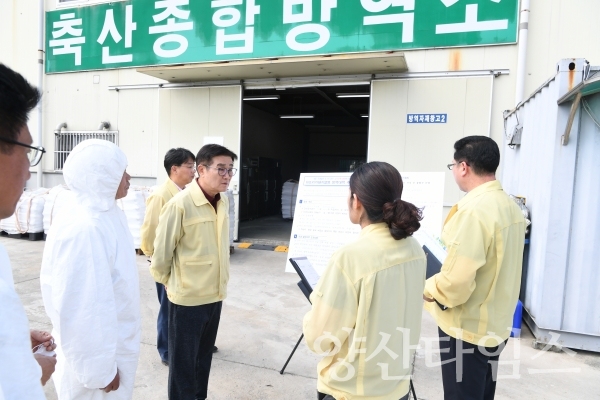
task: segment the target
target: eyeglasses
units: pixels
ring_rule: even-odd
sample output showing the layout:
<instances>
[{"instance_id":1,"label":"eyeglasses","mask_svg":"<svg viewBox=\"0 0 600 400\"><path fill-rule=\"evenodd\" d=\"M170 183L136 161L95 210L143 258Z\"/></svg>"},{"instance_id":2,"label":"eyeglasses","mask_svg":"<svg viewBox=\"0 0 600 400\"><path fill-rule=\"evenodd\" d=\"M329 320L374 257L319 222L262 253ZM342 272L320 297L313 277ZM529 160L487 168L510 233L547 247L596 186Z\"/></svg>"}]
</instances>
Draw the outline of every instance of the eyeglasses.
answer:
<instances>
[{"instance_id":1,"label":"eyeglasses","mask_svg":"<svg viewBox=\"0 0 600 400\"><path fill-rule=\"evenodd\" d=\"M208 168L218 169L217 170L217 171L220 176L224 176L227 174L231 177L235 175L237 173L237 169L236 168L232 168L228 169L220 167L214 167L202 164L200 164Z\"/></svg>"},{"instance_id":2,"label":"eyeglasses","mask_svg":"<svg viewBox=\"0 0 600 400\"><path fill-rule=\"evenodd\" d=\"M448 164L447 167L450 170L452 170L454 166L456 166L464 162L467 166L470 166L470 164L465 161L458 161L460 162L452 163Z\"/></svg>"},{"instance_id":3,"label":"eyeglasses","mask_svg":"<svg viewBox=\"0 0 600 400\"><path fill-rule=\"evenodd\" d=\"M46 152L45 148L40 146L36 147L25 144L8 138L0 137L0 140L8 143L28 148L31 150L27 154L31 167L36 166L40 162L43 155Z\"/></svg>"}]
</instances>

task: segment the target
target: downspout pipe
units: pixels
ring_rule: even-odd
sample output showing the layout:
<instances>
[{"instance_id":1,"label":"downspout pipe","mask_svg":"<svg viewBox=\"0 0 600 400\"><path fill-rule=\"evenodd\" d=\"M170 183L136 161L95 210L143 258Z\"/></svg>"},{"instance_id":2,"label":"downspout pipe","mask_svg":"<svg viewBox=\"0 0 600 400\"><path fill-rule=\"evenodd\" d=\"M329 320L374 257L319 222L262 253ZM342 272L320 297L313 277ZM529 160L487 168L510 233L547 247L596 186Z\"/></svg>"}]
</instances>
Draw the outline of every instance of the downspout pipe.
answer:
<instances>
[{"instance_id":1,"label":"downspout pipe","mask_svg":"<svg viewBox=\"0 0 600 400\"><path fill-rule=\"evenodd\" d=\"M43 95L44 60L44 0L39 0L38 31L38 89ZM43 137L42 133L43 125L43 98L37 106L37 133L36 142L38 146L42 146ZM37 166L36 178L37 184L37 188L43 187L43 174L42 161Z\"/></svg>"},{"instance_id":2,"label":"downspout pipe","mask_svg":"<svg viewBox=\"0 0 600 400\"><path fill-rule=\"evenodd\" d=\"M515 104L517 105L524 100L525 82L527 71L527 61L528 39L528 29L530 10L530 0L521 0L521 2L519 32L518 54L517 78Z\"/></svg>"}]
</instances>

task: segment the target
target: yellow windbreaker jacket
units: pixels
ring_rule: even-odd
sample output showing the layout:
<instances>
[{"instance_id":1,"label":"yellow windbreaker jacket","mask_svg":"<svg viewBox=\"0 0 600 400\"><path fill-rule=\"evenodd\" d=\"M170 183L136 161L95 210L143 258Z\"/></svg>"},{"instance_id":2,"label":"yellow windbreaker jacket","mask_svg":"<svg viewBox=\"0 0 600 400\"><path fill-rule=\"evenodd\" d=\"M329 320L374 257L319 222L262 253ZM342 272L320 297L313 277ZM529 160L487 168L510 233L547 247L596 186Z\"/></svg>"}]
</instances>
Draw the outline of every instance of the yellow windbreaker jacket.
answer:
<instances>
[{"instance_id":1,"label":"yellow windbreaker jacket","mask_svg":"<svg viewBox=\"0 0 600 400\"><path fill-rule=\"evenodd\" d=\"M164 183L157 188L146 201L146 210L143 224L140 231L141 242L140 246L145 255L151 257L154 251L154 242L160 214L163 206L181 190L178 187L171 179L167 179Z\"/></svg>"},{"instance_id":2,"label":"yellow windbreaker jacket","mask_svg":"<svg viewBox=\"0 0 600 400\"><path fill-rule=\"evenodd\" d=\"M217 204L217 212L207 200L197 182L192 182L188 187L172 198L162 209L157 229L150 272L156 281L167 286L168 299L177 305L190 306L208 304L224 300L229 278L229 222L227 197L222 195Z\"/></svg>"},{"instance_id":3,"label":"yellow windbreaker jacket","mask_svg":"<svg viewBox=\"0 0 600 400\"><path fill-rule=\"evenodd\" d=\"M468 193L453 209L443 229L442 238L448 253L440 272L427 280L424 295L429 298L433 298L448 308L444 311L435 303L426 303L425 308L432 314L441 330L450 336L470 343L494 348L509 337L520 288L522 263L525 233L525 220L521 211L514 201L504 192L499 182L495 180L479 186Z\"/></svg>"},{"instance_id":4,"label":"yellow windbreaker jacket","mask_svg":"<svg viewBox=\"0 0 600 400\"><path fill-rule=\"evenodd\" d=\"M318 365L318 388L320 392L333 395L337 400L363 399L378 400L399 399L408 393L410 376L412 372L412 357L419 341L422 313L422 295L425 281L426 263L425 255L418 242L412 237L398 241L393 239L385 222L367 226L363 229L357 241L343 247L333 255L326 270L311 295L312 309L304 318L304 332L307 344L312 351L325 356Z\"/></svg>"}]
</instances>

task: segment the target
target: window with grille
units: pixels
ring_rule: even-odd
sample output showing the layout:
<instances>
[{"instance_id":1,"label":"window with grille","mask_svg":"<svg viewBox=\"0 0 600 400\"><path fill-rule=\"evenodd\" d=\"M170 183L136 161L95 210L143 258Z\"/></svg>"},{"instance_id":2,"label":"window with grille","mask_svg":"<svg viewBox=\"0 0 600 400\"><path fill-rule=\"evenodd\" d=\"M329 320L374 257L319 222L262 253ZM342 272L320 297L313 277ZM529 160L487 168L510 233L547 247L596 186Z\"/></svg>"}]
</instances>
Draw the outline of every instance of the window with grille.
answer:
<instances>
[{"instance_id":1,"label":"window with grille","mask_svg":"<svg viewBox=\"0 0 600 400\"><path fill-rule=\"evenodd\" d=\"M54 170L61 171L68 156L75 146L85 140L92 139L97 139L106 140L118 145L118 131L98 130L100 131L66 131L62 130L55 133L54 167Z\"/></svg>"}]
</instances>

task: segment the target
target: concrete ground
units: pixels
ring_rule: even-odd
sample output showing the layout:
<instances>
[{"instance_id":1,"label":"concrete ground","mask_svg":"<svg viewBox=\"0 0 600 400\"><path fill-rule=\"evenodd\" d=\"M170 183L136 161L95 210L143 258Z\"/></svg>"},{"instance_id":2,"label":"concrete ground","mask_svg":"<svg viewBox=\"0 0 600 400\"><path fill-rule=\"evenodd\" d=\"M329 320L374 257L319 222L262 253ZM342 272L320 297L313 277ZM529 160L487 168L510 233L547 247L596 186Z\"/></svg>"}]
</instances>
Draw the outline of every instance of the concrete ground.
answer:
<instances>
[{"instance_id":1,"label":"concrete ground","mask_svg":"<svg viewBox=\"0 0 600 400\"><path fill-rule=\"evenodd\" d=\"M219 351L214 357L209 387L209 399L315 399L317 356L308 351L305 345L301 344L283 376L279 372L301 333L302 318L310 306L296 285L298 277L284 272L285 253L237 249L231 260L231 278L228 289L229 296L224 305L217 344ZM600 354L580 352L572 354L539 351L532 348L532 335L525 329L520 340L511 339L501 357L500 376L496 399L600 399ZM155 324L158 307L154 284L147 270L148 264L145 257L137 256L137 263L140 277L142 317L142 346L133 399L166 400L167 368L161 365L155 345ZM51 330L49 319L45 314L39 287L39 272L44 242L33 242L4 238L0 238L11 259L16 287L27 312L32 328ZM423 313L421 347L416 357L414 382L418 399L443 399L440 366L430 366L440 359L435 356L437 329L429 314ZM53 385L50 381L45 388L48 400L56 399ZM429 352L427 343L432 343Z\"/></svg>"},{"instance_id":2,"label":"concrete ground","mask_svg":"<svg viewBox=\"0 0 600 400\"><path fill-rule=\"evenodd\" d=\"M292 230L293 220L285 220L279 215L274 215L240 222L238 233L240 242L246 241L259 244L262 243L288 245Z\"/></svg>"}]
</instances>

